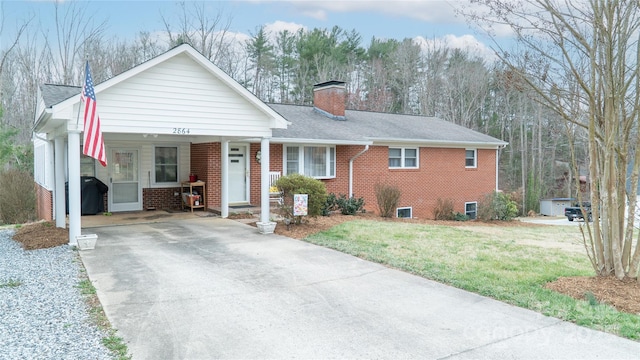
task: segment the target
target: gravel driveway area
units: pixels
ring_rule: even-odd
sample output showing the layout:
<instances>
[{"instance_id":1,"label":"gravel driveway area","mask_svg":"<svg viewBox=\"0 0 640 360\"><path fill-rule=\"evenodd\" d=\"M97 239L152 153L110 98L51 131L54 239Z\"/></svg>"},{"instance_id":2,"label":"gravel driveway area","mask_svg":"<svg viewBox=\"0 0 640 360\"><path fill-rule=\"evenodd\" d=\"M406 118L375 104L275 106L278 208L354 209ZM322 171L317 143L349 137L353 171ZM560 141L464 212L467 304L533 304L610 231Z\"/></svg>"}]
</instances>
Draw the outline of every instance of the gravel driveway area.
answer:
<instances>
[{"instance_id":1,"label":"gravel driveway area","mask_svg":"<svg viewBox=\"0 0 640 360\"><path fill-rule=\"evenodd\" d=\"M0 359L113 359L112 353L102 344L102 338L107 335L91 322L87 306L84 301L78 285L84 270L76 252L66 245L47 249L24 251L18 243L12 241L13 230L2 229L0 236Z\"/></svg>"}]
</instances>

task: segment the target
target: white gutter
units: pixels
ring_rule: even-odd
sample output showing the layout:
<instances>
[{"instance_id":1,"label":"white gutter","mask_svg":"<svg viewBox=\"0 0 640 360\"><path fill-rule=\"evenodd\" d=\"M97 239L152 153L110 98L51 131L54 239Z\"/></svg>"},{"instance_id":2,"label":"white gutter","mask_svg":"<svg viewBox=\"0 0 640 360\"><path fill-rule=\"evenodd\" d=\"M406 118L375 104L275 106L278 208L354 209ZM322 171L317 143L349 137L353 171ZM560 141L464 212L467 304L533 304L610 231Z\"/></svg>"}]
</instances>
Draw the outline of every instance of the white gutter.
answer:
<instances>
[{"instance_id":1,"label":"white gutter","mask_svg":"<svg viewBox=\"0 0 640 360\"><path fill-rule=\"evenodd\" d=\"M317 139L295 138L279 138L275 137L271 139L271 143L286 144L316 144L339 145L369 145L373 142L369 140L347 140L325 139Z\"/></svg>"},{"instance_id":2,"label":"white gutter","mask_svg":"<svg viewBox=\"0 0 640 360\"><path fill-rule=\"evenodd\" d=\"M496 179L495 190L498 191L499 191L499 151L500 150L496 149L495 154L495 160L496 164L495 175Z\"/></svg>"},{"instance_id":3,"label":"white gutter","mask_svg":"<svg viewBox=\"0 0 640 360\"><path fill-rule=\"evenodd\" d=\"M508 143L503 141L489 142L467 141L457 141L435 140L416 139L398 138L384 138L366 137L366 139L371 140L376 145L380 145L384 146L386 145L407 144L405 145L413 144L424 147L443 148L466 148L489 149L497 149L504 148Z\"/></svg>"},{"instance_id":4,"label":"white gutter","mask_svg":"<svg viewBox=\"0 0 640 360\"><path fill-rule=\"evenodd\" d=\"M354 160L363 154L369 149L369 145L367 144L363 150L352 157L349 161L349 198L353 197L353 164Z\"/></svg>"}]
</instances>

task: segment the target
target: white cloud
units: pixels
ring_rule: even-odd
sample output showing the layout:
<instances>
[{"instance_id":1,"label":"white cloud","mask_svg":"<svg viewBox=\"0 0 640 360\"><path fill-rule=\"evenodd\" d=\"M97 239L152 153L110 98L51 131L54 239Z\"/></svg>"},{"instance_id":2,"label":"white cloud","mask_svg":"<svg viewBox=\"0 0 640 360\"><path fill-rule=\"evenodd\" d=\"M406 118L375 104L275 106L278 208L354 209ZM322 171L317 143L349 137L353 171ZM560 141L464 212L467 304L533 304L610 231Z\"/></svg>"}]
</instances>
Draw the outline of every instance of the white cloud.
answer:
<instances>
[{"instance_id":1,"label":"white cloud","mask_svg":"<svg viewBox=\"0 0 640 360\"><path fill-rule=\"evenodd\" d=\"M262 1L252 1L257 3L274 2L287 3L304 15L315 19L324 20L328 19L328 13L344 13L368 11L398 17L406 17L426 21L440 23L462 23L464 20L457 17L455 13L455 7L468 4L468 0L397 0L393 1L385 0L354 0L332 1L304 0L264 0Z\"/></svg>"},{"instance_id":2,"label":"white cloud","mask_svg":"<svg viewBox=\"0 0 640 360\"><path fill-rule=\"evenodd\" d=\"M380 14L396 18L406 18L425 22L425 25L453 25L475 27L468 23L464 17L457 12L461 10L468 13L475 13L488 16L491 14L485 6L473 3L469 0L346 0L339 1L303 0L248 0L255 3L267 3L274 2L287 4L301 15L323 21L329 20L332 13L357 13L368 12ZM493 34L498 37L511 37L513 33L510 27L506 25L495 24L492 28Z\"/></svg>"},{"instance_id":3,"label":"white cloud","mask_svg":"<svg viewBox=\"0 0 640 360\"><path fill-rule=\"evenodd\" d=\"M302 29L307 30L307 27L303 25L291 22L287 22L278 20L272 23L265 24L265 31L266 31L272 34L276 34L282 31L287 30L292 33L296 33L298 30Z\"/></svg>"},{"instance_id":4,"label":"white cloud","mask_svg":"<svg viewBox=\"0 0 640 360\"><path fill-rule=\"evenodd\" d=\"M327 20L327 15L326 11L318 9L314 9L312 10L302 10L302 14L305 16L315 19L325 21L323 20Z\"/></svg>"}]
</instances>

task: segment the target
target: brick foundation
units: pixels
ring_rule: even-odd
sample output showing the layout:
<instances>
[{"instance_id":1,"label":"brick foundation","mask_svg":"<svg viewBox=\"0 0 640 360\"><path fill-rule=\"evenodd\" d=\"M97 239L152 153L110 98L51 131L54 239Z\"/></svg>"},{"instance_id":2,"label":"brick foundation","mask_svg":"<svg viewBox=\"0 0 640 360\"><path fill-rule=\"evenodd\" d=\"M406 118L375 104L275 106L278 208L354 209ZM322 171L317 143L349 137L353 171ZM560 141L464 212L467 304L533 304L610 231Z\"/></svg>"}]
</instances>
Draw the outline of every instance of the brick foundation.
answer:
<instances>
[{"instance_id":1,"label":"brick foundation","mask_svg":"<svg viewBox=\"0 0 640 360\"><path fill-rule=\"evenodd\" d=\"M38 219L49 221L53 221L53 193L36 183L35 185L36 199L36 210Z\"/></svg>"},{"instance_id":2,"label":"brick foundation","mask_svg":"<svg viewBox=\"0 0 640 360\"><path fill-rule=\"evenodd\" d=\"M180 190L179 186L174 188L143 188L143 209L147 209L154 208L160 210L177 209L181 209L181 195L176 196L173 194L177 193L180 194Z\"/></svg>"}]
</instances>

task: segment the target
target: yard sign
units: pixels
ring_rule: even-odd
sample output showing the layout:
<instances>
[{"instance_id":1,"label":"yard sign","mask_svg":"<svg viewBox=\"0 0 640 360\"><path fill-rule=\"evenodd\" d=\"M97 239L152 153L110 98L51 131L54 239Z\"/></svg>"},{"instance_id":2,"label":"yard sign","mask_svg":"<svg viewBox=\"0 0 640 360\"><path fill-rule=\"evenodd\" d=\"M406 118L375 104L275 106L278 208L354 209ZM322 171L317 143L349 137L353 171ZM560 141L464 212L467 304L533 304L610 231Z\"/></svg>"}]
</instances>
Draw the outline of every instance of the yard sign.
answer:
<instances>
[{"instance_id":1,"label":"yard sign","mask_svg":"<svg viewBox=\"0 0 640 360\"><path fill-rule=\"evenodd\" d=\"M306 216L308 213L308 194L294 194L294 202L293 215L296 216Z\"/></svg>"}]
</instances>

